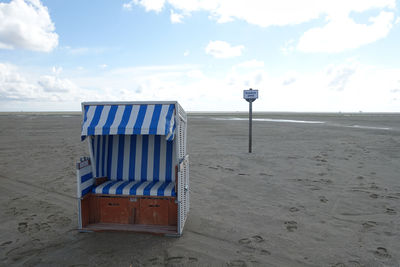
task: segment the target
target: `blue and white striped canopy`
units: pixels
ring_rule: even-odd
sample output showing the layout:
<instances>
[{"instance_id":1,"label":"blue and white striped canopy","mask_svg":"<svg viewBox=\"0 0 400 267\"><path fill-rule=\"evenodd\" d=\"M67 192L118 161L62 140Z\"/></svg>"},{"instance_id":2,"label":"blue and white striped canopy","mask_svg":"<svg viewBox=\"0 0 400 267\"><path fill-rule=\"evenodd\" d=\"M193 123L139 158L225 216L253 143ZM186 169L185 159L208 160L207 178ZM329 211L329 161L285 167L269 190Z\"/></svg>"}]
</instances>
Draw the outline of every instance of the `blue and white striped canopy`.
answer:
<instances>
[{"instance_id":1,"label":"blue and white striped canopy","mask_svg":"<svg viewBox=\"0 0 400 267\"><path fill-rule=\"evenodd\" d=\"M87 104L83 104L84 119L82 125L81 139L84 140L86 136L97 135L165 135L167 140L174 140L175 124L174 114L175 104L111 104L91 103Z\"/></svg>"}]
</instances>

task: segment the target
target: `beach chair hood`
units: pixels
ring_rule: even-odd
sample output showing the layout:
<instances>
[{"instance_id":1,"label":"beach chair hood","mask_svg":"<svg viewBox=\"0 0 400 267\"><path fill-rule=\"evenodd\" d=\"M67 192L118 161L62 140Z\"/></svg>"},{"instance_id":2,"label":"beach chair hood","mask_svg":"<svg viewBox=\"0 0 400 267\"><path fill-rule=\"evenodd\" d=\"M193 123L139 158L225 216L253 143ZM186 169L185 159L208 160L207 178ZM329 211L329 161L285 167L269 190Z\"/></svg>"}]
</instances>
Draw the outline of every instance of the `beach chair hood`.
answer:
<instances>
[{"instance_id":1,"label":"beach chair hood","mask_svg":"<svg viewBox=\"0 0 400 267\"><path fill-rule=\"evenodd\" d=\"M109 103L93 102L91 103L83 103L83 119L81 137L82 142L87 136L102 135L164 135L167 140L174 140L175 124L174 112L175 110L175 104L155 104Z\"/></svg>"}]
</instances>

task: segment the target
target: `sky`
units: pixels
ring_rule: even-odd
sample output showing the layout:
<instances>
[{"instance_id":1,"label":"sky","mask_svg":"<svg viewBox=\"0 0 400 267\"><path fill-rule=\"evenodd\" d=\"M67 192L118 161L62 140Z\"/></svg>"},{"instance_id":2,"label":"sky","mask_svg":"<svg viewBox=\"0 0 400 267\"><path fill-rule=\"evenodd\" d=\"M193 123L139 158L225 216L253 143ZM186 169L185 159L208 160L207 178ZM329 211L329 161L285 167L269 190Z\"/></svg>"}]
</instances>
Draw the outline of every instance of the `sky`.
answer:
<instances>
[{"instance_id":1,"label":"sky","mask_svg":"<svg viewBox=\"0 0 400 267\"><path fill-rule=\"evenodd\" d=\"M0 111L80 111L82 101L117 101L178 100L186 111L246 111L249 105L243 98L243 90L251 88L259 90L259 98L253 104L254 111L335 112L400 112L400 0L286 0L274 1L264 0L109 0L88 1L66 0L18 0L0 1Z\"/></svg>"}]
</instances>

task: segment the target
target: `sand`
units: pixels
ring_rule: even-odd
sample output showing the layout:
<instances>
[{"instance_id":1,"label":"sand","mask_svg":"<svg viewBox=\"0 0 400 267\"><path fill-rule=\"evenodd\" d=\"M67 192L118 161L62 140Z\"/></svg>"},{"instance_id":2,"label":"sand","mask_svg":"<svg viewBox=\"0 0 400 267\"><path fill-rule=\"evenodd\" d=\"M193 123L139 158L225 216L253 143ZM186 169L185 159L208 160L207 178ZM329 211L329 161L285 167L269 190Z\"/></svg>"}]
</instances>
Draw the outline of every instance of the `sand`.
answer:
<instances>
[{"instance_id":1,"label":"sand","mask_svg":"<svg viewBox=\"0 0 400 267\"><path fill-rule=\"evenodd\" d=\"M400 266L400 116L395 114L288 114L273 113L257 114L253 126L253 153L248 155L247 122L242 114L194 114L189 117L189 136L191 208L182 238L173 238L133 233L80 233L76 231L77 224L75 163L80 157L88 154L86 142L80 143L80 116L73 114L0 114L0 265L35 266L273 266Z\"/></svg>"}]
</instances>

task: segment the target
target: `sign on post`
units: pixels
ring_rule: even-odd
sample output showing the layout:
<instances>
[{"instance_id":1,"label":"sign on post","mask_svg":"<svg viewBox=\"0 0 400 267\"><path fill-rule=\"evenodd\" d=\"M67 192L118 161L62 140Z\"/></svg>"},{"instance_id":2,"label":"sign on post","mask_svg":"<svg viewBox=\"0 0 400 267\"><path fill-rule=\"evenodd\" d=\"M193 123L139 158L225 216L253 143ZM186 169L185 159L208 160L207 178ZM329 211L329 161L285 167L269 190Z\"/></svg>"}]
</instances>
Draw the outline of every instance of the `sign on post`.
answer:
<instances>
[{"instance_id":1,"label":"sign on post","mask_svg":"<svg viewBox=\"0 0 400 267\"><path fill-rule=\"evenodd\" d=\"M246 101L250 102L251 100L251 102L255 101L258 97L258 90L254 90L250 88L250 90L244 90L243 93L243 98L247 100Z\"/></svg>"},{"instance_id":2,"label":"sign on post","mask_svg":"<svg viewBox=\"0 0 400 267\"><path fill-rule=\"evenodd\" d=\"M249 153L252 153L252 102L254 102L258 97L258 90L254 90L251 88L248 90L244 90L243 93L243 97L248 103L249 101Z\"/></svg>"}]
</instances>

